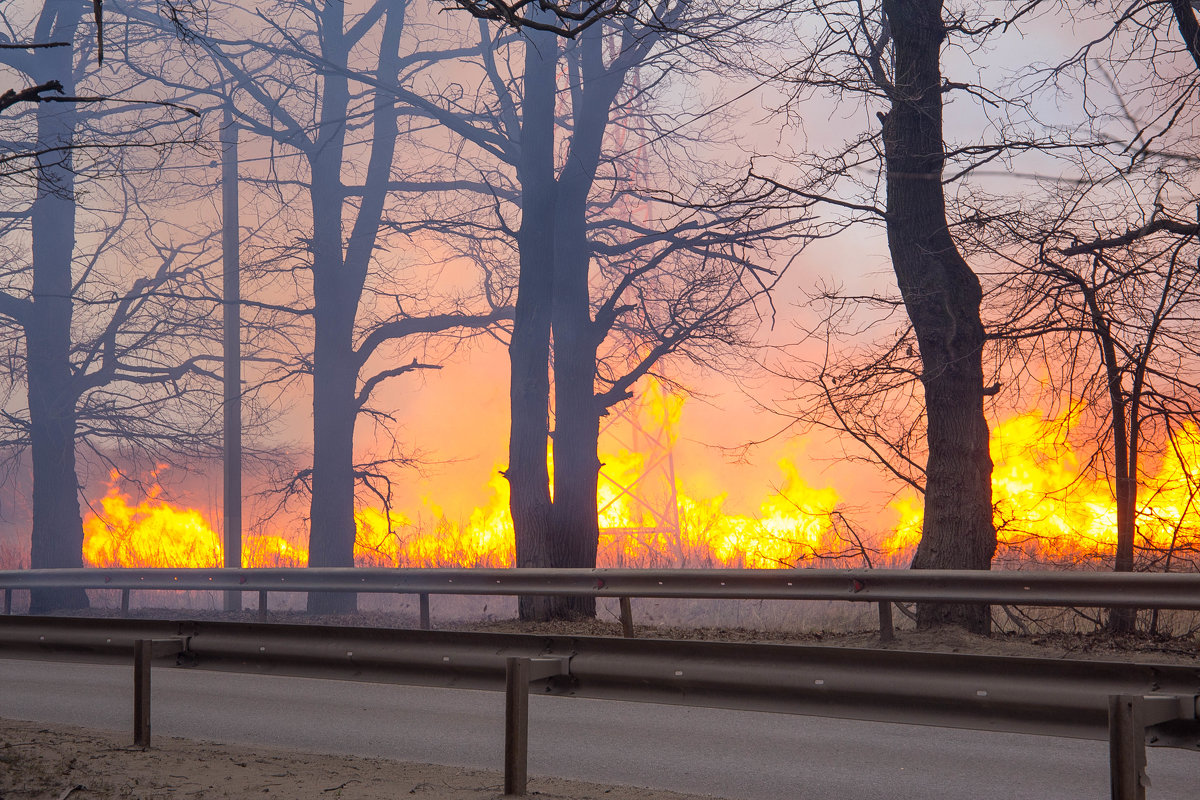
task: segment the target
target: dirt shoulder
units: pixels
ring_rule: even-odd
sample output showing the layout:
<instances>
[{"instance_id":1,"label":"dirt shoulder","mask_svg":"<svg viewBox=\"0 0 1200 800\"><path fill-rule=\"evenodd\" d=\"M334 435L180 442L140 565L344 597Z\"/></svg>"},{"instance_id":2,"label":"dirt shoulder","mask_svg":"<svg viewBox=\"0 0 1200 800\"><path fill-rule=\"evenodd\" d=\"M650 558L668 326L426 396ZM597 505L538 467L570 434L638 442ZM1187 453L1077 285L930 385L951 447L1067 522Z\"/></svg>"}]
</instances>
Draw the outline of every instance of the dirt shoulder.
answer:
<instances>
[{"instance_id":1,"label":"dirt shoulder","mask_svg":"<svg viewBox=\"0 0 1200 800\"><path fill-rule=\"evenodd\" d=\"M56 800L238 798L259 797L383 800L407 795L428 800L490 800L503 797L500 772L228 745L161 737L150 751L132 747L127 734L0 719L0 800ZM930 632L900 631L887 649L1031 657L1185 664L1200 664L1197 638L1114 637L1104 634L1068 634L976 636L955 628ZM637 635L648 638L698 639L852 647L880 647L877 632L797 634L736 629L638 626ZM701 800L696 796L632 787L605 786L552 778L532 778L529 796L567 800ZM459 629L562 635L620 636L619 626L608 622L577 621L539 625L501 621L461 624ZM352 617L314 618L302 615L272 614L272 621L392 627L398 619L359 614ZM191 614L185 616L231 619L225 614ZM149 611L137 616L173 616ZM234 615L249 621L256 616Z\"/></svg>"},{"instance_id":2,"label":"dirt shoulder","mask_svg":"<svg viewBox=\"0 0 1200 800\"><path fill-rule=\"evenodd\" d=\"M422 800L492 800L503 797L503 777L499 772L280 750L263 747L252 748L166 737L156 738L148 751L131 746L129 734L0 719L0 800L166 800L209 800L213 798L261 798L353 800L391 800L407 795ZM530 779L529 796L549 800L706 800L698 796L633 787L607 786L560 779L535 777Z\"/></svg>"}]
</instances>

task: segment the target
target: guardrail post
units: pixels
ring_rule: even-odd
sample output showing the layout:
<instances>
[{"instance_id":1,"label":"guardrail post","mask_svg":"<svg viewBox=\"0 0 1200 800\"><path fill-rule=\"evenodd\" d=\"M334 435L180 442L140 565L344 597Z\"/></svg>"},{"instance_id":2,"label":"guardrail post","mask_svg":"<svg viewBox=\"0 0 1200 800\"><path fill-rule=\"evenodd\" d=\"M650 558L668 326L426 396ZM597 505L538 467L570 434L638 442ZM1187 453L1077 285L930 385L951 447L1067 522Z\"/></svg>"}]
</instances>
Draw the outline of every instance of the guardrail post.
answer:
<instances>
[{"instance_id":1,"label":"guardrail post","mask_svg":"<svg viewBox=\"0 0 1200 800\"><path fill-rule=\"evenodd\" d=\"M7 587L4 591L3 612L4 615L10 615L12 607L12 589Z\"/></svg>"},{"instance_id":2,"label":"guardrail post","mask_svg":"<svg viewBox=\"0 0 1200 800\"><path fill-rule=\"evenodd\" d=\"M504 774L504 795L509 796L525 796L527 785L528 735L528 687L530 680L530 659L511 657L506 659Z\"/></svg>"},{"instance_id":3,"label":"guardrail post","mask_svg":"<svg viewBox=\"0 0 1200 800\"><path fill-rule=\"evenodd\" d=\"M134 643L134 745L146 748L150 747L151 735L151 661L153 653L153 640L138 639Z\"/></svg>"},{"instance_id":4,"label":"guardrail post","mask_svg":"<svg viewBox=\"0 0 1200 800\"><path fill-rule=\"evenodd\" d=\"M504 770L504 796L526 796L528 781L528 707L530 682L558 675L569 675L569 658L552 656L534 658L506 657L505 723Z\"/></svg>"},{"instance_id":5,"label":"guardrail post","mask_svg":"<svg viewBox=\"0 0 1200 800\"><path fill-rule=\"evenodd\" d=\"M631 604L631 598L622 595L619 599L622 630L624 638L635 638Z\"/></svg>"},{"instance_id":6,"label":"guardrail post","mask_svg":"<svg viewBox=\"0 0 1200 800\"><path fill-rule=\"evenodd\" d=\"M121 590L121 610L122 614L127 614L130 606L130 590L127 588Z\"/></svg>"},{"instance_id":7,"label":"guardrail post","mask_svg":"<svg viewBox=\"0 0 1200 800\"><path fill-rule=\"evenodd\" d=\"M885 601L880 601L878 605L879 621L879 641L882 643L888 643L894 641L895 637L892 612L892 604L890 600Z\"/></svg>"},{"instance_id":8,"label":"guardrail post","mask_svg":"<svg viewBox=\"0 0 1200 800\"><path fill-rule=\"evenodd\" d=\"M258 616L265 619L268 615L268 590L261 590L258 592L259 596Z\"/></svg>"},{"instance_id":9,"label":"guardrail post","mask_svg":"<svg viewBox=\"0 0 1200 800\"><path fill-rule=\"evenodd\" d=\"M431 630L430 611L430 597L428 593L419 593L419 624L421 630Z\"/></svg>"},{"instance_id":10,"label":"guardrail post","mask_svg":"<svg viewBox=\"0 0 1200 800\"><path fill-rule=\"evenodd\" d=\"M1145 731L1139 720L1138 707L1142 698L1132 695L1110 695L1109 700L1109 739L1111 800L1146 800L1144 781L1147 764L1144 739Z\"/></svg>"}]
</instances>

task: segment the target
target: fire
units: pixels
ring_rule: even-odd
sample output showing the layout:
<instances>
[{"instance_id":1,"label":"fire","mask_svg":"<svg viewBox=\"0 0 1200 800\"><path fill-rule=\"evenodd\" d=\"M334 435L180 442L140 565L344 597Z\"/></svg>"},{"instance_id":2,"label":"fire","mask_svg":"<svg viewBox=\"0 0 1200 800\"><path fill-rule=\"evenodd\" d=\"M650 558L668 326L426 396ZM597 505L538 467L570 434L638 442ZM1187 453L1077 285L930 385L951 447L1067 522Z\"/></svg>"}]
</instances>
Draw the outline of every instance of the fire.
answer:
<instances>
[{"instance_id":1,"label":"fire","mask_svg":"<svg viewBox=\"0 0 1200 800\"><path fill-rule=\"evenodd\" d=\"M83 555L86 562L94 566L157 567L164 566L213 567L221 564L222 550L221 540L201 513L193 509L177 507L160 499L162 488L155 479L147 493L147 499L131 506L129 495L121 492L118 485L119 473L114 469L110 475L109 490L100 502L102 512L89 514L84 521L84 538Z\"/></svg>"},{"instance_id":2,"label":"fire","mask_svg":"<svg viewBox=\"0 0 1200 800\"><path fill-rule=\"evenodd\" d=\"M675 483L675 507L671 519L656 517L654 508L620 487L634 485L645 461L640 454L628 453L605 458L605 472L611 479L601 484L599 491L602 566L666 566L767 568L796 566L831 548L832 514L840 498L833 489L812 489L800 477L794 464L785 458L778 463L784 475L784 487L761 502L758 515L728 513L725 509L727 495L704 500L689 496L680 480Z\"/></svg>"},{"instance_id":3,"label":"fire","mask_svg":"<svg viewBox=\"0 0 1200 800\"><path fill-rule=\"evenodd\" d=\"M681 412L681 400L653 388L632 411L641 423L632 442L609 435L597 496L601 531L599 565L619 567L787 567L823 563L822 559L872 550L895 563L916 547L922 524L922 499L913 493L899 495L889 507L897 517L888 534L848 540L839 521L840 496L834 489L809 486L792 460L780 460L781 483L749 514L728 509L728 496L702 497L691 495L672 465L673 427ZM1110 557L1115 547L1116 510L1111 486L1062 435L1078 405L1055 417L1032 411L1014 415L993 428L991 442L995 515L1003 560L1072 565ZM419 512L363 507L356 512L355 562L360 565L395 567L507 567L514 563L513 529L509 511L509 487L498 466L491 475L489 500L457 522L428 497ZM222 563L222 540L201 511L168 503L155 477L141 502L121 490L116 471L98 508L85 519L84 558L93 566L216 566ZM1153 463L1154 475L1144 475L1139 491L1138 544L1142 553L1176 554L1184 543L1194 553L1200 537L1188 521L1195 517L1200 490L1200 428L1191 423L1176 431ZM242 566L305 566L308 552L283 530L245 537Z\"/></svg>"},{"instance_id":4,"label":"fire","mask_svg":"<svg viewBox=\"0 0 1200 800\"><path fill-rule=\"evenodd\" d=\"M157 472L151 475L151 483L143 500L134 505L130 495L120 489L120 473L114 469L110 474L107 494L100 500L100 510L89 513L83 521L84 537L83 556L86 563L98 567L152 568L157 567L220 567L223 563L223 541L202 512L197 509L177 506L164 499ZM242 567L303 566L307 561L307 552L280 535L253 535L243 541Z\"/></svg>"},{"instance_id":5,"label":"fire","mask_svg":"<svg viewBox=\"0 0 1200 800\"><path fill-rule=\"evenodd\" d=\"M354 560L361 565L403 567L510 567L514 559L513 529L508 510L509 502L508 483L496 469L489 483L492 494L491 501L485 506L474 509L465 525L456 524L437 506L427 500L426 506L433 521L430 526L416 524L402 512L364 508L355 513L357 528Z\"/></svg>"},{"instance_id":6,"label":"fire","mask_svg":"<svg viewBox=\"0 0 1200 800\"><path fill-rule=\"evenodd\" d=\"M1108 557L1115 551L1117 510L1112 487L1106 478L1094 474L1062 432L1080 408L1075 405L1057 417L1032 410L1009 418L992 429L990 451L994 466L992 479L994 516L1002 558L1065 565ZM1190 422L1176 432L1156 459L1157 471L1140 479L1137 515L1137 547L1166 553L1198 535L1186 522L1195 515L1200 484L1200 429ZM920 499L906 493L891 504L899 519L894 534L884 542L884 551L912 549L918 541L923 517Z\"/></svg>"}]
</instances>

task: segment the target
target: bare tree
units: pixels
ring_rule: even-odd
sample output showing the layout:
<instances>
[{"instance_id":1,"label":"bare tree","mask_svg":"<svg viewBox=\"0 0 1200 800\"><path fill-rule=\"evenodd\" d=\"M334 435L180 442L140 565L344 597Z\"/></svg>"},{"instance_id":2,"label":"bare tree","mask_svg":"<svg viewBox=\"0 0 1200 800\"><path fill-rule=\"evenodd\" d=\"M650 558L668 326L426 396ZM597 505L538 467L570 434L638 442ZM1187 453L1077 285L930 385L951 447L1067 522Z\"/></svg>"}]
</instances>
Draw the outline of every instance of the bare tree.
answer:
<instances>
[{"instance_id":1,"label":"bare tree","mask_svg":"<svg viewBox=\"0 0 1200 800\"><path fill-rule=\"evenodd\" d=\"M802 95L834 88L855 93L879 117L880 128L863 134L840 151L817 162L817 171L789 188L802 197L885 227L892 265L915 342L925 409L924 524L913 568L988 569L996 546L991 499L991 463L984 406L982 287L951 232L944 188L948 159L985 160L1023 145L1010 141L947 151L943 120L944 96L953 91L994 99L983 87L954 81L942 72L941 55L951 34L967 47L1001 23L997 20L972 29L968 20L948 16L940 0L882 0L877 6L837 2L821 3L802 30L814 32L794 73ZM989 629L987 608L925 605L918 612L921 627L954 622L980 633ZM869 173L861 200L845 192L843 185L864 167L878 169Z\"/></svg>"},{"instance_id":2,"label":"bare tree","mask_svg":"<svg viewBox=\"0 0 1200 800\"><path fill-rule=\"evenodd\" d=\"M508 469L519 566L595 566L597 539L598 422L610 407L629 398L633 384L668 358L691 358L713 364L742 344L757 322L756 302L776 278L763 266L766 249L786 236L792 221L764 213L753 198L731 201L722 191L702 186L703 175L681 155L689 140L696 149L710 127L690 141L654 102L656 88L696 69L706 44L736 41L734 18L719 11L666 3L634 5L665 24L651 28L626 17L598 22L568 40L543 27L527 26L520 36L480 26L479 95L469 99L458 92L425 98L415 91L405 95L411 104L460 137L440 187L481 193L491 215L458 227L468 249L484 249L501 273L508 246L518 259L515 326L509 348L511 371L511 424ZM593 604L561 598L524 598L522 616L542 618L592 612ZM553 490L546 454L553 440ZM458 160L463 145L470 148L472 161ZM507 221L519 205L520 226ZM439 188L433 180L412 189Z\"/></svg>"},{"instance_id":3,"label":"bare tree","mask_svg":"<svg viewBox=\"0 0 1200 800\"><path fill-rule=\"evenodd\" d=\"M292 370L311 376L313 397L313 464L293 477L291 485L310 493L309 566L353 566L356 484L380 474L381 464L356 462L354 443L356 422L362 414L387 414L372 409L376 390L394 378L438 366L414 357L404 363L381 363L390 348L407 339L485 331L511 315L511 310L480 297L447 302L441 309L409 309L404 289L391 286L378 261L381 253L399 240L384 240L389 224L389 201L396 188L397 144L405 139L399 123L409 112L394 91L406 74L429 59L446 57L413 49L418 39L405 36L409 3L378 2L353 15L341 3L280 2L253 18L232 7L211 10L205 26L176 19L188 39L203 45L229 77L241 129L282 151L265 183L278 187L278 171L286 172L311 216L295 214L288 221L300 243L284 248L279 268L310 275L311 281L298 285L299 313L311 321L312 348ZM308 608L315 612L349 611L355 607L354 596L313 593ZM246 22L260 29L253 36L245 36ZM362 164L360 178L349 177ZM302 298L311 291L311 306Z\"/></svg>"},{"instance_id":4,"label":"bare tree","mask_svg":"<svg viewBox=\"0 0 1200 800\"><path fill-rule=\"evenodd\" d=\"M184 356L168 341L175 335L169 327L180 322L184 304L171 299L172 290L196 265L183 265L180 251L169 253L149 275L106 275L103 261L117 234L111 232L82 241L77 238L80 204L77 176L118 170L106 160L122 150L155 152L182 138L178 110L156 118L130 112L140 107L107 91L81 93L75 88L93 62L84 25L85 3L47 2L32 18L6 17L8 31L29 31L26 40L54 46L0 49L0 61L36 86L52 86L64 102L40 103L31 114L13 116L8 140L28 141L17 157L30 166L8 172L7 179L14 188L6 233L29 237L30 250L9 261L0 295L0 314L16 326L24 344L23 374L29 396L25 412L7 415L13 440L29 442L33 471L33 528L31 538L32 567L80 566L83 536L78 491L76 440L150 443L172 435L165 426L167 404L185 399L188 381L203 370L203 356ZM87 605L82 591L35 591L32 607L35 611ZM100 115L84 115L78 108L81 103L102 103ZM156 420L155 407L164 411Z\"/></svg>"}]
</instances>

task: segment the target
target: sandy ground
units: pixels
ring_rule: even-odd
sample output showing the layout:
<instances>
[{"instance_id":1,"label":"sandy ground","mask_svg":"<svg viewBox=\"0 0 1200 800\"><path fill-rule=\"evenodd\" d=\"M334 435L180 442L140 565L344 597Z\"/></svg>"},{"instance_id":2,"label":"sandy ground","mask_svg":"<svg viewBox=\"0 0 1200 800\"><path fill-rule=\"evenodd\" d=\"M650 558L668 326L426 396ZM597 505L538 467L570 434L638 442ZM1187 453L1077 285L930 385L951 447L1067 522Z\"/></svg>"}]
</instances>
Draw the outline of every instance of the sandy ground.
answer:
<instances>
[{"instance_id":1,"label":"sandy ground","mask_svg":"<svg viewBox=\"0 0 1200 800\"><path fill-rule=\"evenodd\" d=\"M263 747L249 748L158 736L149 751L131 746L129 734L0 719L0 800L108 800L119 797L134 800L208 800L212 798L261 798L353 800L389 800L409 796L423 800L490 800L503 797L503 777L499 772L277 750ZM532 777L527 795L546 800L703 800L698 796L631 787L613 787L552 778Z\"/></svg>"}]
</instances>

